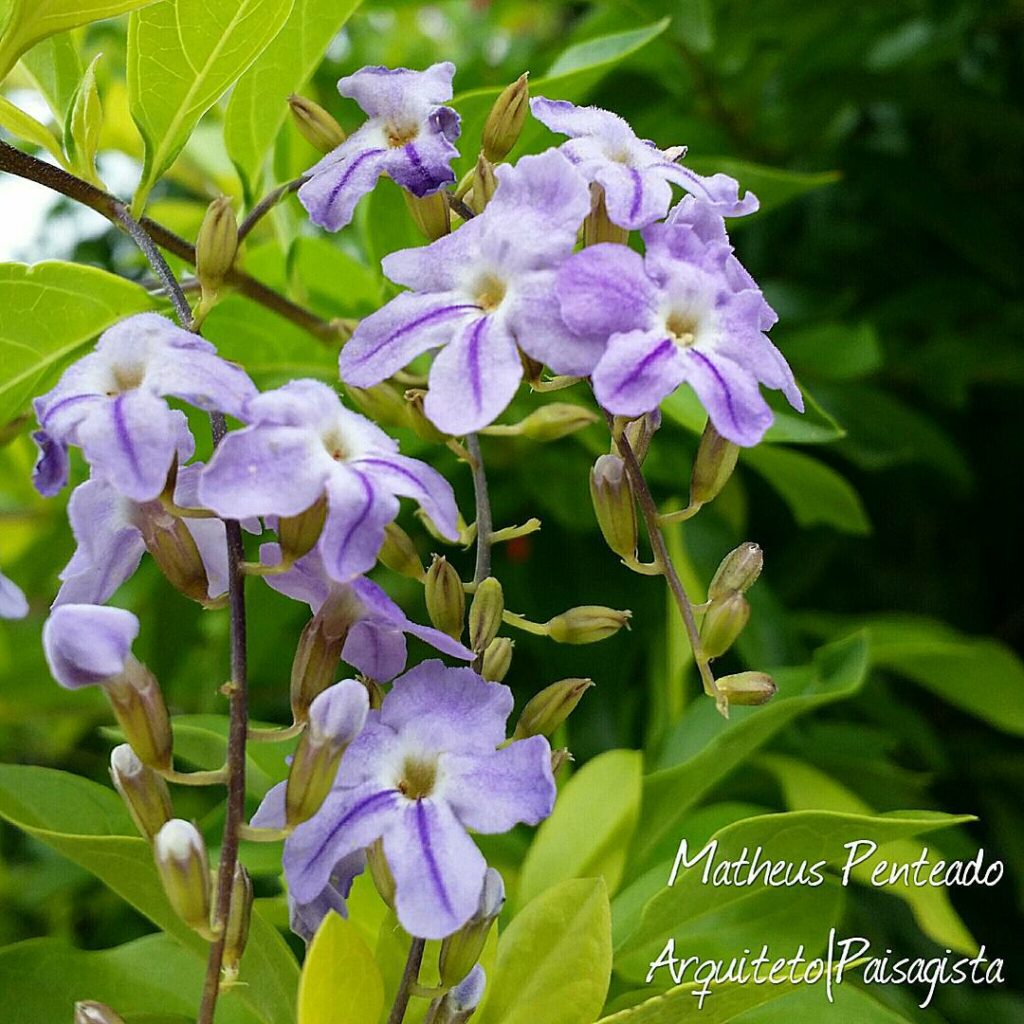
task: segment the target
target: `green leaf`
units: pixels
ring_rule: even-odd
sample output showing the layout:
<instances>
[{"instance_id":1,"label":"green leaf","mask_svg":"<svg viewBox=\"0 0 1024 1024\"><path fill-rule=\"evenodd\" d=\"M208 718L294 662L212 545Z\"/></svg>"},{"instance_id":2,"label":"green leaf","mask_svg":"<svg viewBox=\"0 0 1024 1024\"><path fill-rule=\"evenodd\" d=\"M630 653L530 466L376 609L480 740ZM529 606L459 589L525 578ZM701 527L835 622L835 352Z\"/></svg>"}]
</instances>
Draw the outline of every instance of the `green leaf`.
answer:
<instances>
[{"instance_id":1,"label":"green leaf","mask_svg":"<svg viewBox=\"0 0 1024 1024\"><path fill-rule=\"evenodd\" d=\"M261 183L261 170L278 132L288 116L287 98L307 82L322 60L329 43L360 5L363 0L295 0L294 8L278 35L251 67L240 79L232 93L225 116L224 135L227 150L238 171L249 201L255 198Z\"/></svg>"},{"instance_id":2,"label":"green leaf","mask_svg":"<svg viewBox=\"0 0 1024 1024\"><path fill-rule=\"evenodd\" d=\"M66 166L65 158L58 139L51 130L15 105L4 96L0 95L0 127L15 137L45 150L61 164Z\"/></svg>"},{"instance_id":3,"label":"green leaf","mask_svg":"<svg viewBox=\"0 0 1024 1024\"><path fill-rule=\"evenodd\" d=\"M746 189L754 192L760 200L759 213L767 212L811 192L838 182L842 176L839 171L806 173L768 167L727 157L701 157L687 158L686 165L701 174L724 173L738 180L741 187L741 195Z\"/></svg>"},{"instance_id":4,"label":"green leaf","mask_svg":"<svg viewBox=\"0 0 1024 1024\"><path fill-rule=\"evenodd\" d=\"M601 754L589 761L572 776L560 793L553 814L540 826L523 865L519 891L520 902L527 902L552 885L569 878L603 877L609 892L614 893L622 877L627 852L640 812L642 758L639 752L628 750L612 750Z\"/></svg>"},{"instance_id":5,"label":"green leaf","mask_svg":"<svg viewBox=\"0 0 1024 1024\"><path fill-rule=\"evenodd\" d=\"M64 32L46 38L23 55L21 64L47 102L58 123L63 123L67 111L84 71L78 47L71 32Z\"/></svg>"},{"instance_id":6,"label":"green leaf","mask_svg":"<svg viewBox=\"0 0 1024 1024\"><path fill-rule=\"evenodd\" d=\"M910 1024L911 1019L883 1004L867 993L848 983L832 986L832 1004L825 1004L825 995L820 986L809 986L790 994L786 988L781 989L782 998L766 1003L738 1019L737 1024L822 1024L823 1007L828 1005L827 1016L844 1024ZM705 1022L706 1018L702 1013L698 1019ZM705 1006L706 1010L712 1005L709 1001Z\"/></svg>"},{"instance_id":7,"label":"green leaf","mask_svg":"<svg viewBox=\"0 0 1024 1024\"><path fill-rule=\"evenodd\" d=\"M799 525L808 527L819 524L832 527L842 532L858 535L871 533L871 525L859 496L850 483L830 466L801 452L769 444L743 450L742 461L765 479L786 502Z\"/></svg>"},{"instance_id":8,"label":"green leaf","mask_svg":"<svg viewBox=\"0 0 1024 1024\"><path fill-rule=\"evenodd\" d=\"M671 21L665 18L652 24L622 32L613 33L571 46L555 62L546 76L530 81L531 95L581 102L608 72L638 52L663 33ZM491 107L501 91L500 87L468 91L455 97L453 104L463 117L460 147L462 155L459 164L462 174L473 165L481 143L483 127ZM532 118L528 118L515 151L520 154L536 152L552 144L553 135Z\"/></svg>"},{"instance_id":9,"label":"green leaf","mask_svg":"<svg viewBox=\"0 0 1024 1024\"><path fill-rule=\"evenodd\" d=\"M203 963L209 945L178 919L168 902L153 863L149 843L137 836L116 793L81 777L41 767L17 765L0 765L0 816L90 872L176 940ZM242 1001L267 1024L286 1024L294 1019L294 997L299 970L281 935L254 912L247 948L240 968L244 984L234 988L225 1002Z\"/></svg>"},{"instance_id":10,"label":"green leaf","mask_svg":"<svg viewBox=\"0 0 1024 1024\"><path fill-rule=\"evenodd\" d=\"M714 863L737 860L743 852L763 848L763 858L797 865L825 861L832 866L845 863L850 852L842 845L853 840L870 840L880 845L974 820L969 816L955 816L926 811L910 811L874 816L817 811L800 811L749 818L726 827L715 835ZM681 867L673 885L657 893L645 906L637 929L616 952L616 971L628 977L643 979L670 939L687 933L693 922L700 922L705 916L726 914L738 903L741 909L759 890L768 892L777 912L785 914L788 901L804 886L794 889L765 887L760 881L752 886L716 886L703 884L706 857L690 867ZM701 851L692 848L687 855L690 861ZM827 942L827 926L817 939Z\"/></svg>"},{"instance_id":11,"label":"green leaf","mask_svg":"<svg viewBox=\"0 0 1024 1024\"><path fill-rule=\"evenodd\" d=\"M765 435L765 442L808 444L832 442L844 437L846 432L817 402L806 390L801 389L805 402L805 410L803 414L796 412L779 392L770 389L763 393L774 414L774 422ZM691 387L681 387L662 401L661 409L667 417L694 433L702 434L707 418L707 412Z\"/></svg>"},{"instance_id":12,"label":"green leaf","mask_svg":"<svg viewBox=\"0 0 1024 1024\"><path fill-rule=\"evenodd\" d=\"M298 1024L376 1024L384 1005L384 984L372 952L353 924L331 911L323 920L308 950L299 985L298 1004Z\"/></svg>"},{"instance_id":13,"label":"green leaf","mask_svg":"<svg viewBox=\"0 0 1024 1024\"><path fill-rule=\"evenodd\" d=\"M383 278L379 273L324 238L314 237L301 237L296 240L290 255L290 268L292 275L308 291L310 305L315 311L328 318L342 316L359 318L370 314L384 302Z\"/></svg>"},{"instance_id":14,"label":"green leaf","mask_svg":"<svg viewBox=\"0 0 1024 1024\"><path fill-rule=\"evenodd\" d=\"M733 708L728 721L719 716L709 700L693 707L670 736L662 762L683 760L645 777L642 819L632 863L640 870L654 861L664 840L671 840L686 819L687 812L722 779L797 717L853 695L863 685L870 662L869 647L863 634L818 649L811 667L773 671L779 691L770 703L758 708Z\"/></svg>"},{"instance_id":15,"label":"green leaf","mask_svg":"<svg viewBox=\"0 0 1024 1024\"><path fill-rule=\"evenodd\" d=\"M154 308L155 302L140 286L95 268L62 262L45 262L30 266L16 263L0 264L0 421L7 422L20 412L32 397L50 387L67 361L103 330L129 315Z\"/></svg>"},{"instance_id":16,"label":"green leaf","mask_svg":"<svg viewBox=\"0 0 1024 1024\"><path fill-rule=\"evenodd\" d=\"M205 968L202 959L189 953L170 937L157 933L115 948L99 951L84 951L52 938L30 940L0 949L0 989L4 994L4 1024L38 1024L68 1020L73 1002L89 998L107 1004L132 1021L142 1014L152 1021L176 1014L194 1021L202 990ZM256 1024L261 1019L237 1000L226 999L217 1016L226 1024Z\"/></svg>"},{"instance_id":17,"label":"green leaf","mask_svg":"<svg viewBox=\"0 0 1024 1024\"><path fill-rule=\"evenodd\" d=\"M202 116L251 65L280 30L292 8L293 0L165 0L132 15L128 35L127 78L131 113L145 142L145 159L142 177L133 201L137 213L143 209L150 190L184 146Z\"/></svg>"},{"instance_id":18,"label":"green leaf","mask_svg":"<svg viewBox=\"0 0 1024 1024\"><path fill-rule=\"evenodd\" d=\"M764 754L757 761L775 776L783 792L787 807L791 810L825 810L871 816L873 809L832 778L808 764L781 755ZM932 886L921 888L898 885L881 889L908 903L921 930L937 943L972 956L977 952L977 944L953 907L946 889ZM899 841L888 844L853 870L852 877L859 881L869 882L873 868L881 860L911 864L921 853L921 848L908 841Z\"/></svg>"},{"instance_id":19,"label":"green leaf","mask_svg":"<svg viewBox=\"0 0 1024 1024\"><path fill-rule=\"evenodd\" d=\"M480 1024L593 1024L604 1002L611 973L610 913L606 888L602 879L570 879L547 890L522 909L500 937L496 964L490 979L490 993L482 1010Z\"/></svg>"},{"instance_id":20,"label":"green leaf","mask_svg":"<svg viewBox=\"0 0 1024 1024\"><path fill-rule=\"evenodd\" d=\"M789 329L779 325L773 334L787 358L796 368L830 380L854 380L868 375L879 369L883 363L882 349L874 326L868 323L850 324L825 322Z\"/></svg>"},{"instance_id":21,"label":"green leaf","mask_svg":"<svg viewBox=\"0 0 1024 1024\"><path fill-rule=\"evenodd\" d=\"M4 79L20 56L41 40L72 28L137 10L153 2L153 0L9 0L9 14L0 45L0 80Z\"/></svg>"}]
</instances>

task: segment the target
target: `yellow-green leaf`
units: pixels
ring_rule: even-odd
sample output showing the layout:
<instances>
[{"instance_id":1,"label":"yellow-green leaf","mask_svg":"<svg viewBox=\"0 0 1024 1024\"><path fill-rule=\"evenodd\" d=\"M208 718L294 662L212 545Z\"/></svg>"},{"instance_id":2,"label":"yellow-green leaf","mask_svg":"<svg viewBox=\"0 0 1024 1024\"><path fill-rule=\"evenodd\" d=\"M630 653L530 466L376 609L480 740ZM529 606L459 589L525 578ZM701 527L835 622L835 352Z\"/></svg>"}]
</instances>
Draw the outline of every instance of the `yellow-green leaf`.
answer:
<instances>
[{"instance_id":1,"label":"yellow-green leaf","mask_svg":"<svg viewBox=\"0 0 1024 1024\"><path fill-rule=\"evenodd\" d=\"M44 149L59 162L66 167L66 162L57 138L51 130L2 96L0 96L0 128L4 129L17 138Z\"/></svg>"},{"instance_id":2,"label":"yellow-green leaf","mask_svg":"<svg viewBox=\"0 0 1024 1024\"><path fill-rule=\"evenodd\" d=\"M298 1004L298 1024L376 1024L384 1005L384 984L372 953L354 925L332 912L325 917L308 950L299 985Z\"/></svg>"},{"instance_id":3,"label":"yellow-green leaf","mask_svg":"<svg viewBox=\"0 0 1024 1024\"><path fill-rule=\"evenodd\" d=\"M184 146L202 116L251 65L280 30L292 9L293 0L164 0L133 14L129 23L127 69L130 110L145 142L144 172L134 199L136 211L141 210L152 187Z\"/></svg>"}]
</instances>

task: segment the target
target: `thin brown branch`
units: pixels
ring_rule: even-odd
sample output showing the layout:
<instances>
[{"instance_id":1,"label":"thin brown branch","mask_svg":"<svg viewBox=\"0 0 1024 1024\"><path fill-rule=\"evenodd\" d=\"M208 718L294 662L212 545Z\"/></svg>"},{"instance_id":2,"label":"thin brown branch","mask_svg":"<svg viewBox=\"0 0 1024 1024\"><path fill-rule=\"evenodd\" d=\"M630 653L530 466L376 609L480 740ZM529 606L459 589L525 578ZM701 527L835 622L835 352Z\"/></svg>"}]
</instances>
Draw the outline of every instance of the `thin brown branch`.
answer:
<instances>
[{"instance_id":1,"label":"thin brown branch","mask_svg":"<svg viewBox=\"0 0 1024 1024\"><path fill-rule=\"evenodd\" d=\"M308 176L300 176L274 189L257 204L253 208L239 226L238 233L239 243L249 234L262 218L268 213L284 198L291 193L298 190L305 182L309 180Z\"/></svg>"},{"instance_id":2,"label":"thin brown branch","mask_svg":"<svg viewBox=\"0 0 1024 1024\"><path fill-rule=\"evenodd\" d=\"M387 1020L387 1024L402 1024L414 986L417 982L426 944L424 939L413 937L410 947L399 988Z\"/></svg>"}]
</instances>

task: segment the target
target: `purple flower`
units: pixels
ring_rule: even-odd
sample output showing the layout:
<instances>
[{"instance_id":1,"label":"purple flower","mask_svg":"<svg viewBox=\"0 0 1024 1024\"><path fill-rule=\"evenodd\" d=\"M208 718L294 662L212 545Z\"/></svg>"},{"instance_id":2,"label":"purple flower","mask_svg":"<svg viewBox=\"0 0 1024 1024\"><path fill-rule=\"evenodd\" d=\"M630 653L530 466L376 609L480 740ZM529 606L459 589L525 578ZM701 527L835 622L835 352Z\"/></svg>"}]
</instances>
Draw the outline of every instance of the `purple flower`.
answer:
<instances>
[{"instance_id":1,"label":"purple flower","mask_svg":"<svg viewBox=\"0 0 1024 1024\"><path fill-rule=\"evenodd\" d=\"M738 182L721 172L706 178L675 162L686 150L660 151L652 142L639 139L625 120L614 113L595 107L578 107L567 101L539 97L531 100L531 109L534 116L552 131L569 136L571 141L561 145L561 151L579 168L585 179L603 187L609 219L618 226L631 230L640 229L664 217L671 203L672 184L678 184L725 216L737 216L754 212L759 206L756 196L748 192L740 199Z\"/></svg>"},{"instance_id":2,"label":"purple flower","mask_svg":"<svg viewBox=\"0 0 1024 1024\"><path fill-rule=\"evenodd\" d=\"M131 656L131 646L139 631L139 621L133 613L122 609L79 604L67 604L54 609L43 627L43 643L45 656L52 675L66 689L75 689L89 685L101 685L123 673Z\"/></svg>"},{"instance_id":3,"label":"purple flower","mask_svg":"<svg viewBox=\"0 0 1024 1024\"><path fill-rule=\"evenodd\" d=\"M348 583L340 583L328 576L319 552L315 549L300 560L286 573L266 577L267 583L276 590L297 600L306 602L314 614L323 612L333 618L343 618L349 626L341 658L368 677L380 681L388 681L404 670L406 663L406 633L415 636L444 654L467 661L474 659L473 652L441 631L413 623L377 584L361 576ZM274 543L261 546L261 559L265 564L274 565L280 561L280 547Z\"/></svg>"},{"instance_id":4,"label":"purple flower","mask_svg":"<svg viewBox=\"0 0 1024 1024\"><path fill-rule=\"evenodd\" d=\"M308 944L312 940L324 917L332 910L346 919L348 915L346 902L354 880L365 868L366 858L363 851L358 851L343 858L331 871L328 882L318 895L306 903L299 903L291 893L288 897L288 904L291 930Z\"/></svg>"},{"instance_id":5,"label":"purple flower","mask_svg":"<svg viewBox=\"0 0 1024 1024\"><path fill-rule=\"evenodd\" d=\"M384 529L398 514L398 495L414 498L444 536L457 540L457 511L452 488L436 471L424 463L398 454L398 444L368 419L344 407L335 391L325 384L310 380L298 380L249 400L244 410L248 428L227 434L199 480L200 503L225 518L274 515L296 517L326 494L328 510L318 548L329 576L343 583L372 568L383 541Z\"/></svg>"},{"instance_id":6,"label":"purple flower","mask_svg":"<svg viewBox=\"0 0 1024 1024\"><path fill-rule=\"evenodd\" d=\"M570 163L555 150L538 156L523 157L516 166L497 167L498 189L483 213L429 246L399 251L384 258L383 267L388 278L410 289L361 322L340 355L341 379L358 387L370 387L395 373L424 351L444 346L431 367L425 413L443 432L460 435L488 425L509 404L524 374L517 345L533 356L541 344L555 371L569 373L590 359L590 345L567 330L559 317L553 286L556 267L573 251L578 230L590 207L586 184Z\"/></svg>"},{"instance_id":7,"label":"purple flower","mask_svg":"<svg viewBox=\"0 0 1024 1024\"><path fill-rule=\"evenodd\" d=\"M344 857L383 838L383 851L396 884L396 912L404 929L423 938L441 938L459 929L478 909L487 864L466 829L486 834L504 833L520 822L536 824L552 812L555 794L548 742L541 737L518 741L499 751L514 698L506 686L486 682L470 669L452 669L430 660L400 677L343 757L333 788L316 816L296 828L285 844L284 865L291 893L300 904L320 895L335 865ZM253 821L258 826L280 827L284 811L284 785L271 789Z\"/></svg>"},{"instance_id":8,"label":"purple flower","mask_svg":"<svg viewBox=\"0 0 1024 1024\"><path fill-rule=\"evenodd\" d=\"M443 104L452 97L453 63L443 61L421 72L403 68L367 67L337 82L340 95L353 98L369 117L366 123L308 171L311 177L297 193L313 222L333 232L350 223L357 201L372 189L382 173L419 198L434 192L455 178L450 161L459 154L453 143L460 133L458 113Z\"/></svg>"},{"instance_id":9,"label":"purple flower","mask_svg":"<svg viewBox=\"0 0 1024 1024\"><path fill-rule=\"evenodd\" d=\"M782 390L791 404L802 412L803 401L787 362L763 332L774 320L774 314L735 257L723 230L695 202L682 209L673 223L652 226L643 231L647 254L642 257L624 245L599 244L574 255L564 265L557 280L562 314L568 326L586 336L608 338L607 348L592 370L592 381L598 401L613 414L633 417L651 411L684 381L692 385L718 432L738 445L756 445L774 418L760 391L759 383Z\"/></svg>"},{"instance_id":10,"label":"purple flower","mask_svg":"<svg viewBox=\"0 0 1024 1024\"><path fill-rule=\"evenodd\" d=\"M140 503L126 497L107 481L94 477L75 488L68 503L68 518L78 546L60 575L63 584L53 604L103 604L136 570L147 547L147 537L153 538L180 525L158 500ZM208 597L213 600L226 592L228 583L226 536L223 522L214 518L188 518L179 521L195 543L208 583ZM197 507L198 479L204 464L195 463L179 469L174 499L181 507ZM250 532L261 532L258 522L250 521L243 524Z\"/></svg>"},{"instance_id":11,"label":"purple flower","mask_svg":"<svg viewBox=\"0 0 1024 1024\"><path fill-rule=\"evenodd\" d=\"M135 314L104 332L93 352L69 366L51 392L35 400L34 406L41 429L34 436L41 450L34 477L37 490L51 497L67 483L67 446L80 445L96 476L104 478L125 495L142 502L156 498L163 489L173 459L189 431L183 413L169 408L164 397L174 396L202 409L239 416L246 400L257 392L244 370L219 358L212 345L155 313Z\"/></svg>"},{"instance_id":12,"label":"purple flower","mask_svg":"<svg viewBox=\"0 0 1024 1024\"><path fill-rule=\"evenodd\" d=\"M0 618L7 619L19 619L25 617L28 613L28 603L22 590L12 581L2 573L0 573Z\"/></svg>"}]
</instances>

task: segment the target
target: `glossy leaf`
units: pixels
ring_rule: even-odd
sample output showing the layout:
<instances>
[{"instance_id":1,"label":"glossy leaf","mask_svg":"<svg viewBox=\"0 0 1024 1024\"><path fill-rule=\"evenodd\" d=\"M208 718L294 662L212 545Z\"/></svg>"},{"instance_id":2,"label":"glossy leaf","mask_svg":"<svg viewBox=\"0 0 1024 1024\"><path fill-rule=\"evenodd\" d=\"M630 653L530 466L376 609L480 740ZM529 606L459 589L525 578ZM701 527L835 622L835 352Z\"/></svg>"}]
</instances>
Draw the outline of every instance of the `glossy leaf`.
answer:
<instances>
[{"instance_id":1,"label":"glossy leaf","mask_svg":"<svg viewBox=\"0 0 1024 1024\"><path fill-rule=\"evenodd\" d=\"M0 422L8 422L25 407L30 399L50 387L67 361L81 352L85 345L106 328L126 316L154 308L155 302L140 286L95 268L60 262L45 262L31 266L20 264L0 264Z\"/></svg>"},{"instance_id":2,"label":"glossy leaf","mask_svg":"<svg viewBox=\"0 0 1024 1024\"><path fill-rule=\"evenodd\" d=\"M295 0L294 8L277 36L235 86L225 116L224 135L228 152L242 180L247 196L255 200L260 187L260 173L277 134L288 116L287 98L307 82L321 61L331 40L360 5L363 0Z\"/></svg>"},{"instance_id":3,"label":"glossy leaf","mask_svg":"<svg viewBox=\"0 0 1024 1024\"><path fill-rule=\"evenodd\" d=\"M145 141L145 160L142 178L133 201L137 211L142 209L152 187L184 146L200 118L251 65L280 30L292 8L292 0L165 0L132 15L128 38L127 75L131 113Z\"/></svg>"},{"instance_id":4,"label":"glossy leaf","mask_svg":"<svg viewBox=\"0 0 1024 1024\"><path fill-rule=\"evenodd\" d=\"M560 793L553 814L540 826L524 862L520 881L519 900L524 903L556 883L568 878L603 877L610 893L614 893L622 877L627 852L640 811L642 756L638 751L614 750L599 754L572 776Z\"/></svg>"},{"instance_id":5,"label":"glossy leaf","mask_svg":"<svg viewBox=\"0 0 1024 1024\"><path fill-rule=\"evenodd\" d=\"M58 140L52 131L33 117L18 107L5 97L0 94L0 127L16 138L43 149L62 165L66 162Z\"/></svg>"},{"instance_id":6,"label":"glossy leaf","mask_svg":"<svg viewBox=\"0 0 1024 1024\"><path fill-rule=\"evenodd\" d=\"M73 35L68 31L45 38L22 56L21 65L30 76L47 102L58 123L63 123L68 108L84 72L82 61Z\"/></svg>"}]
</instances>

